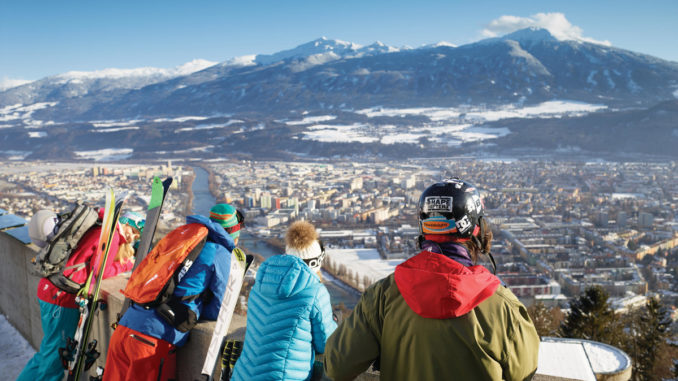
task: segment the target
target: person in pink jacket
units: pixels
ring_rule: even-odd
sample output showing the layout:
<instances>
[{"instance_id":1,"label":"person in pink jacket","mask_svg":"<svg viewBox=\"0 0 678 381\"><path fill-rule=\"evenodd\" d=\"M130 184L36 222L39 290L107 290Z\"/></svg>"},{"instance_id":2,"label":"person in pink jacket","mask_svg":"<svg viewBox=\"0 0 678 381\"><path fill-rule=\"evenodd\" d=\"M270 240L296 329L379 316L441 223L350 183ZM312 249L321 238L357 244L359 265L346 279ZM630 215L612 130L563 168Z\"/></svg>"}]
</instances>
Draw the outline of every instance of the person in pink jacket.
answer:
<instances>
[{"instance_id":1,"label":"person in pink jacket","mask_svg":"<svg viewBox=\"0 0 678 381\"><path fill-rule=\"evenodd\" d=\"M40 308L42 327L44 335L39 350L24 368L17 380L21 381L52 380L56 381L64 379L64 371L59 354L59 348L66 347L66 339L74 336L79 318L79 311L73 294L60 289L45 277L39 281L37 293ZM104 279L132 269L134 262L134 242L139 239L144 221L138 213L129 212L121 217L118 224L111 241L111 247L104 271ZM94 265L93 257L96 252L101 230L101 226L94 226L85 234L71 254L64 268L80 264L86 264L80 268L64 270L64 275L74 281L81 284L85 282ZM29 234L33 243L39 246L46 245L57 221L56 213L48 210L41 210L33 216L29 224Z\"/></svg>"}]
</instances>

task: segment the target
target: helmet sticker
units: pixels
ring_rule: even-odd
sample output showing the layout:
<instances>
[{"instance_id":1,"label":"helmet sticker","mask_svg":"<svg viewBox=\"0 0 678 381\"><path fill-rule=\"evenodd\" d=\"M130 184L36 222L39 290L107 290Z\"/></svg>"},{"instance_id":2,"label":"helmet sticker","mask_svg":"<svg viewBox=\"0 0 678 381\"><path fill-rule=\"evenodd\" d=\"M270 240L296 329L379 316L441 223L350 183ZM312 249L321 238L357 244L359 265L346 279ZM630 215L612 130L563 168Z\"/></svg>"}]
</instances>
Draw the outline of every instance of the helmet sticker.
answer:
<instances>
[{"instance_id":1,"label":"helmet sticker","mask_svg":"<svg viewBox=\"0 0 678 381\"><path fill-rule=\"evenodd\" d=\"M457 232L455 221L450 219L447 219L443 216L435 216L422 221L421 224L422 233L427 234L449 234Z\"/></svg>"},{"instance_id":2,"label":"helmet sticker","mask_svg":"<svg viewBox=\"0 0 678 381\"><path fill-rule=\"evenodd\" d=\"M430 196L425 198L425 200L423 208L423 212L427 213L432 212L452 212L453 201L453 197L443 196Z\"/></svg>"},{"instance_id":3,"label":"helmet sticker","mask_svg":"<svg viewBox=\"0 0 678 381\"><path fill-rule=\"evenodd\" d=\"M469 221L468 216L465 215L465 216L456 222L456 224L460 233L465 233L471 226L471 222Z\"/></svg>"},{"instance_id":4,"label":"helmet sticker","mask_svg":"<svg viewBox=\"0 0 678 381\"><path fill-rule=\"evenodd\" d=\"M476 211L474 212L478 214L481 213L482 209L482 205L480 197L476 194L474 194L467 200L467 204L466 207L467 211L471 212Z\"/></svg>"}]
</instances>

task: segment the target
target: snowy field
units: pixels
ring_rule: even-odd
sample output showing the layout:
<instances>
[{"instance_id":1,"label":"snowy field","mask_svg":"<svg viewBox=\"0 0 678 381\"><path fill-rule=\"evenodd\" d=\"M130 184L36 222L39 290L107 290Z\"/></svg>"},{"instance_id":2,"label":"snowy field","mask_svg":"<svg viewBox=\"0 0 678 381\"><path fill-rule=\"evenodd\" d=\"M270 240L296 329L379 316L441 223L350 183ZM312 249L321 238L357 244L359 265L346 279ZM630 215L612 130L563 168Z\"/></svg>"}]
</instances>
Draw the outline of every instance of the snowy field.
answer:
<instances>
[{"instance_id":1,"label":"snowy field","mask_svg":"<svg viewBox=\"0 0 678 381\"><path fill-rule=\"evenodd\" d=\"M355 111L371 119L383 117L425 117L430 121L416 126L395 126L391 124L381 124L377 121L364 123L342 124L325 123L334 120L337 116L330 115L307 117L299 121L286 121L287 125L302 125L306 127L302 139L324 142L351 143L379 143L383 144L408 143L417 143L419 139L425 137L430 140L456 146L466 142L474 142L494 139L508 135L511 131L507 128L501 127L497 128L484 126L484 124L514 118L540 119L571 117L580 117L596 111L604 110L608 107L603 105L561 100L556 100L529 106L506 105L490 109L477 107L439 108L414 108L394 109L377 107Z\"/></svg>"},{"instance_id":2,"label":"snowy field","mask_svg":"<svg viewBox=\"0 0 678 381\"><path fill-rule=\"evenodd\" d=\"M334 265L337 269L342 265L346 266L347 271L351 274L357 274L360 282L367 276L370 280L370 284L386 277L395 271L395 267L404 261L403 259L385 260L381 259L376 249L335 249L327 248L327 260Z\"/></svg>"},{"instance_id":3,"label":"snowy field","mask_svg":"<svg viewBox=\"0 0 678 381\"><path fill-rule=\"evenodd\" d=\"M128 158L132 156L133 149L129 148L107 148L109 149L104 149L88 151L77 151L73 152L80 158L87 159L97 161L112 161L123 160Z\"/></svg>"},{"instance_id":4,"label":"snowy field","mask_svg":"<svg viewBox=\"0 0 678 381\"><path fill-rule=\"evenodd\" d=\"M3 373L3 379L10 380L15 380L25 365L36 352L31 346L7 320L5 316L0 314L0 368Z\"/></svg>"}]
</instances>

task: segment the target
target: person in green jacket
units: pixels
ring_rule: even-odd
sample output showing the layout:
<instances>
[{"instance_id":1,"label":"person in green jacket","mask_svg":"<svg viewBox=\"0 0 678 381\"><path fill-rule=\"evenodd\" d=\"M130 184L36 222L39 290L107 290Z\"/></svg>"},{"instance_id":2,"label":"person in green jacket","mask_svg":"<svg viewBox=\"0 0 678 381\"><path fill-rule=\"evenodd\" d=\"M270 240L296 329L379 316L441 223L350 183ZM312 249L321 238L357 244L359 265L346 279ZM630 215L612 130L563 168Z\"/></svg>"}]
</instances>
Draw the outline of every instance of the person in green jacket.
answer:
<instances>
[{"instance_id":1,"label":"person in green jacket","mask_svg":"<svg viewBox=\"0 0 678 381\"><path fill-rule=\"evenodd\" d=\"M420 253L397 266L395 272L367 289L351 314L328 339L325 350L324 367L326 375L336 381L351 380L374 364L385 380L530 380L537 368L539 337L526 309L506 286L483 266L475 265L480 254L489 254L492 234L479 193L472 184L458 179L450 179L432 185L423 192L419 201Z\"/></svg>"}]
</instances>

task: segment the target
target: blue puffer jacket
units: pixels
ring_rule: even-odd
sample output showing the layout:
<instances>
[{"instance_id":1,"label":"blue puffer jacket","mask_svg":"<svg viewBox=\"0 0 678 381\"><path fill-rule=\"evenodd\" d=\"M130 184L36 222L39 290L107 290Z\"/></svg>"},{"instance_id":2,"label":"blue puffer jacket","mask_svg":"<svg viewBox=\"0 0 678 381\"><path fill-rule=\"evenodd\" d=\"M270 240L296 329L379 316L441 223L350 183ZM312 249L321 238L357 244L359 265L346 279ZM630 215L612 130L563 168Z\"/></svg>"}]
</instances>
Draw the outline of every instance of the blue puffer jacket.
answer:
<instances>
[{"instance_id":1,"label":"blue puffer jacket","mask_svg":"<svg viewBox=\"0 0 678 381\"><path fill-rule=\"evenodd\" d=\"M249 297L246 335L243 351L236 364L232 380L306 380L310 379L315 353L324 353L326 340L337 327L333 319L328 291L318 278L299 257L288 255L277 255L269 258L259 268L254 286Z\"/></svg>"},{"instance_id":2,"label":"blue puffer jacket","mask_svg":"<svg viewBox=\"0 0 678 381\"><path fill-rule=\"evenodd\" d=\"M174 295L182 300L182 303L195 313L197 319L213 320L217 318L228 279L230 270L231 252L235 247L233 239L219 224L203 216L196 215L187 217L187 223L200 223L208 228L207 242L191 267L175 288ZM148 310L133 303L120 320L121 325L156 338L164 340L177 346L183 346L188 338L189 332L181 332L168 323L153 308ZM190 298L205 293L211 293L212 297L207 304L202 297Z\"/></svg>"}]
</instances>

